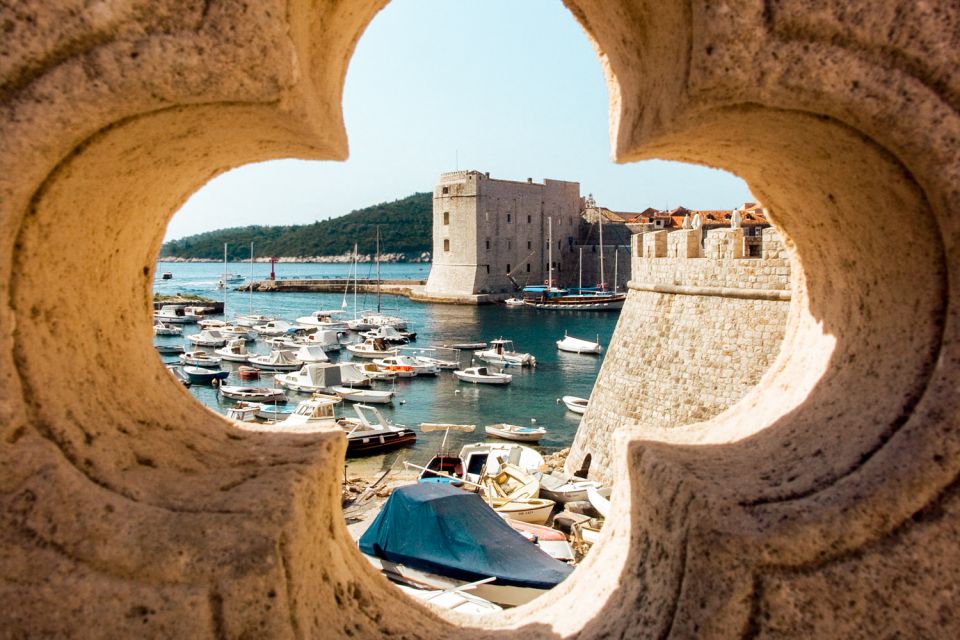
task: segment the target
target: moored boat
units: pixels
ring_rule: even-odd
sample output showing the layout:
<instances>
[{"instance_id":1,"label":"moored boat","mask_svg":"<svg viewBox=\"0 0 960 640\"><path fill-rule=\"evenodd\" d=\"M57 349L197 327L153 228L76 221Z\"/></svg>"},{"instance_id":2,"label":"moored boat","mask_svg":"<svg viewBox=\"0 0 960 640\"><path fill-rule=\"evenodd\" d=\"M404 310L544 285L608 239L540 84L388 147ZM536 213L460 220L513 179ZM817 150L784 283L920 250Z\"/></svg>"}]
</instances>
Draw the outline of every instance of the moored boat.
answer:
<instances>
[{"instance_id":1,"label":"moored boat","mask_svg":"<svg viewBox=\"0 0 960 640\"><path fill-rule=\"evenodd\" d=\"M404 355L398 355L380 359L375 359L373 362L381 369L387 371L395 371L402 376L402 372L413 372L414 375L437 375L440 370L437 365L427 361Z\"/></svg>"},{"instance_id":2,"label":"moored boat","mask_svg":"<svg viewBox=\"0 0 960 640\"><path fill-rule=\"evenodd\" d=\"M513 376L509 374L493 372L486 367L470 367L463 370L457 370L452 373L460 380L476 384L494 384L501 385L510 383Z\"/></svg>"},{"instance_id":3,"label":"moored boat","mask_svg":"<svg viewBox=\"0 0 960 640\"><path fill-rule=\"evenodd\" d=\"M376 358L391 357L399 354L399 348L395 347L391 348L381 339L367 339L363 342L346 345L346 348L354 357L367 358L371 359Z\"/></svg>"},{"instance_id":4,"label":"moored boat","mask_svg":"<svg viewBox=\"0 0 960 640\"><path fill-rule=\"evenodd\" d=\"M184 353L184 347L178 344L169 345L171 344L155 344L155 348L158 353L164 355L169 355L180 354Z\"/></svg>"},{"instance_id":5,"label":"moored boat","mask_svg":"<svg viewBox=\"0 0 960 640\"><path fill-rule=\"evenodd\" d=\"M172 324L168 324L158 320L153 326L153 332L155 336L177 336L181 335L183 330L182 328Z\"/></svg>"},{"instance_id":6,"label":"moored boat","mask_svg":"<svg viewBox=\"0 0 960 640\"><path fill-rule=\"evenodd\" d=\"M345 400L352 402L370 404L388 404L392 402L395 395L394 391L384 391L352 388L337 385L329 387L328 391L340 397Z\"/></svg>"},{"instance_id":7,"label":"moored boat","mask_svg":"<svg viewBox=\"0 0 960 640\"><path fill-rule=\"evenodd\" d=\"M415 443L417 437L415 431L403 425L396 425L385 419L377 408L364 404L357 404L353 406L357 418L341 418L337 423L346 431L347 439L347 456L370 454Z\"/></svg>"},{"instance_id":8,"label":"moored boat","mask_svg":"<svg viewBox=\"0 0 960 640\"><path fill-rule=\"evenodd\" d=\"M569 411L579 414L584 414L588 406L588 399L568 395L562 397L562 401Z\"/></svg>"},{"instance_id":9,"label":"moored boat","mask_svg":"<svg viewBox=\"0 0 960 640\"><path fill-rule=\"evenodd\" d=\"M253 402L287 403L287 398L281 390L268 387L252 387L228 385L221 385L219 389L220 396L231 399Z\"/></svg>"},{"instance_id":10,"label":"moored boat","mask_svg":"<svg viewBox=\"0 0 960 640\"><path fill-rule=\"evenodd\" d=\"M246 402L238 402L226 410L226 417L242 422L254 422L260 407L258 404Z\"/></svg>"},{"instance_id":11,"label":"moored boat","mask_svg":"<svg viewBox=\"0 0 960 640\"><path fill-rule=\"evenodd\" d=\"M536 366L536 358L528 353L523 353L516 351L512 340L499 338L501 339L492 340L488 349L479 350L474 353L475 357L491 364L496 364L506 366Z\"/></svg>"},{"instance_id":12,"label":"moored boat","mask_svg":"<svg viewBox=\"0 0 960 640\"><path fill-rule=\"evenodd\" d=\"M204 329L198 333L187 336L187 340L200 347L222 347L226 342L228 338L218 331L211 329Z\"/></svg>"},{"instance_id":13,"label":"moored boat","mask_svg":"<svg viewBox=\"0 0 960 640\"><path fill-rule=\"evenodd\" d=\"M296 318L296 324L301 327L309 329L317 329L346 330L348 327L347 322L336 318L343 312L340 310L318 310L306 316Z\"/></svg>"},{"instance_id":14,"label":"moored boat","mask_svg":"<svg viewBox=\"0 0 960 640\"><path fill-rule=\"evenodd\" d=\"M194 366L185 366L181 368L189 378L191 383L196 384L212 384L214 380L222 380L228 378L229 371L220 371L202 367Z\"/></svg>"},{"instance_id":15,"label":"moored boat","mask_svg":"<svg viewBox=\"0 0 960 640\"><path fill-rule=\"evenodd\" d=\"M554 501L542 498L519 499L515 500L508 498L493 498L488 501L496 512L506 518L534 524L543 525L549 518L555 505Z\"/></svg>"},{"instance_id":16,"label":"moored boat","mask_svg":"<svg viewBox=\"0 0 960 640\"><path fill-rule=\"evenodd\" d=\"M602 351L602 346L597 342L592 342L576 338L565 334L564 338L556 342L558 349L562 351L580 354L600 354Z\"/></svg>"},{"instance_id":17,"label":"moored boat","mask_svg":"<svg viewBox=\"0 0 960 640\"><path fill-rule=\"evenodd\" d=\"M246 341L241 338L236 338L228 341L227 345L214 351L215 353L224 360L232 362L239 362L244 363L248 361L250 357L257 354L250 353L246 349Z\"/></svg>"},{"instance_id":18,"label":"moored boat","mask_svg":"<svg viewBox=\"0 0 960 640\"><path fill-rule=\"evenodd\" d=\"M277 350L272 350L270 354L250 357L248 361L250 365L262 370L277 371L292 371L300 368L302 364L291 351Z\"/></svg>"},{"instance_id":19,"label":"moored boat","mask_svg":"<svg viewBox=\"0 0 960 640\"><path fill-rule=\"evenodd\" d=\"M488 425L485 428L485 433L489 436L509 440L524 442L534 442L538 441L546 435L546 429L542 427L530 427L514 425L503 423Z\"/></svg>"},{"instance_id":20,"label":"moored boat","mask_svg":"<svg viewBox=\"0 0 960 640\"><path fill-rule=\"evenodd\" d=\"M184 353L179 356L181 363L188 365L196 366L215 369L220 367L221 362L221 358L214 356L202 351L193 351Z\"/></svg>"}]
</instances>

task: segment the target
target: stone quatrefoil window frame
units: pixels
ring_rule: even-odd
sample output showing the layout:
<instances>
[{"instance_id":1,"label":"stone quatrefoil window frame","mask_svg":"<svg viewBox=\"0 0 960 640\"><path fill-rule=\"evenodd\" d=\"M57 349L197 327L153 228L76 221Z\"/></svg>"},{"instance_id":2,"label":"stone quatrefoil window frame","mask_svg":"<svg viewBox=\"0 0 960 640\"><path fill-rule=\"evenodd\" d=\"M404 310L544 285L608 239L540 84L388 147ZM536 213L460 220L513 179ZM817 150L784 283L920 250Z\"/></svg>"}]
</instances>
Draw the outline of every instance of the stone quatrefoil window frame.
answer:
<instances>
[{"instance_id":1,"label":"stone quatrefoil window frame","mask_svg":"<svg viewBox=\"0 0 960 640\"><path fill-rule=\"evenodd\" d=\"M566 4L595 44L609 82L614 159L626 163L655 157L724 168L744 178L782 230L795 255L792 303L783 350L756 390L709 422L660 431L632 423L623 403L603 402L591 409L622 425L616 437L614 508L599 546L572 578L536 602L489 621L442 618L391 589L359 556L341 521L338 482L345 446L341 433L288 436L247 433L198 406L157 363L150 341L150 286L166 223L190 193L232 166L283 157L340 161L348 152L339 101L351 50L383 1L349 2L219 5L191 10L156 3L141 12L101 14L89 21L56 2L36 2L25 15L5 12L11 34L3 70L0 163L0 401L4 624L24 635L65 635L82 628L189 637L463 637L515 638L721 636L799 631L809 636L890 633L936 635L959 626L945 611L960 552L947 532L957 521L958 432L957 274L958 88L952 26L960 22L956 6L907 3L896 13L874 4L851 16L840 2L707 2L671 3L568 0ZM632 288L604 367L637 351L630 307L646 292ZM870 607L879 594L897 593L896 606ZM623 387L622 400L644 392Z\"/></svg>"}]
</instances>

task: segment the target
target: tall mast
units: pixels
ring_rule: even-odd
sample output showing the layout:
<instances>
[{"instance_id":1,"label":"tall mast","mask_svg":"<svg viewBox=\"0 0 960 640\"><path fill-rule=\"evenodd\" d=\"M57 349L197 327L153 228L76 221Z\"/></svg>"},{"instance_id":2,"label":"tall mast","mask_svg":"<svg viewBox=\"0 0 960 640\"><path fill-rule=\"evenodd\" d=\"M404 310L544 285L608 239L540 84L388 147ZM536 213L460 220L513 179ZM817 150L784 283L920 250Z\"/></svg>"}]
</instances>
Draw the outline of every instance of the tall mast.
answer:
<instances>
[{"instance_id":1,"label":"tall mast","mask_svg":"<svg viewBox=\"0 0 960 640\"><path fill-rule=\"evenodd\" d=\"M358 285L358 245L359 244L355 243L354 254L354 319L358 318L358 305L357 301Z\"/></svg>"},{"instance_id":2,"label":"tall mast","mask_svg":"<svg viewBox=\"0 0 960 640\"><path fill-rule=\"evenodd\" d=\"M224 256L223 283L224 294L223 295L223 311L224 315L226 314L227 296L228 283L227 272L227 253L228 243L224 243Z\"/></svg>"},{"instance_id":3,"label":"tall mast","mask_svg":"<svg viewBox=\"0 0 960 640\"><path fill-rule=\"evenodd\" d=\"M252 294L253 292L254 264L254 243L255 242L251 241L250 246L250 282L248 287L249 297L249 312L252 316L253 309L253 304L252 306L253 298Z\"/></svg>"},{"instance_id":4,"label":"tall mast","mask_svg":"<svg viewBox=\"0 0 960 640\"><path fill-rule=\"evenodd\" d=\"M579 289L578 293L582 293L582 265L583 249L582 245L579 249L579 266L578 285L578 289Z\"/></svg>"},{"instance_id":5,"label":"tall mast","mask_svg":"<svg viewBox=\"0 0 960 640\"><path fill-rule=\"evenodd\" d=\"M381 310L381 297L380 280L381 276L380 271L380 236L379 225L376 226L376 256L377 278L377 313L379 314Z\"/></svg>"},{"instance_id":6,"label":"tall mast","mask_svg":"<svg viewBox=\"0 0 960 640\"><path fill-rule=\"evenodd\" d=\"M598 206L597 210L598 214L599 226L600 261L600 286L601 290L605 290L604 262L603 249L603 227L602 222L603 216Z\"/></svg>"},{"instance_id":7,"label":"tall mast","mask_svg":"<svg viewBox=\"0 0 960 640\"><path fill-rule=\"evenodd\" d=\"M548 217L548 291L553 288L552 277L553 266L552 259L552 217Z\"/></svg>"},{"instance_id":8,"label":"tall mast","mask_svg":"<svg viewBox=\"0 0 960 640\"><path fill-rule=\"evenodd\" d=\"M615 265L613 291L615 295L617 292L618 267L618 262L619 246L616 246L615 251Z\"/></svg>"}]
</instances>

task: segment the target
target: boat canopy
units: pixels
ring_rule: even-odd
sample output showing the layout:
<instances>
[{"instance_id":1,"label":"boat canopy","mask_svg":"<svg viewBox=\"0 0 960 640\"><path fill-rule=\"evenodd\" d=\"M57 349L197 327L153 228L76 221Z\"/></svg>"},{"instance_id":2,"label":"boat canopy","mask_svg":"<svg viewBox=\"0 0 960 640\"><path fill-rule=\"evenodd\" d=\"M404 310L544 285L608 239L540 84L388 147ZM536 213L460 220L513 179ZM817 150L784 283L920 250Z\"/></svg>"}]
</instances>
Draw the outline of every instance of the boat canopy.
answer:
<instances>
[{"instance_id":1,"label":"boat canopy","mask_svg":"<svg viewBox=\"0 0 960 640\"><path fill-rule=\"evenodd\" d=\"M416 569L460 580L473 581L495 576L496 584L543 589L555 587L573 572L573 567L550 557L513 529L477 495L445 484L421 483L400 487L394 490L383 509L360 539L359 546L363 553Z\"/></svg>"}]
</instances>

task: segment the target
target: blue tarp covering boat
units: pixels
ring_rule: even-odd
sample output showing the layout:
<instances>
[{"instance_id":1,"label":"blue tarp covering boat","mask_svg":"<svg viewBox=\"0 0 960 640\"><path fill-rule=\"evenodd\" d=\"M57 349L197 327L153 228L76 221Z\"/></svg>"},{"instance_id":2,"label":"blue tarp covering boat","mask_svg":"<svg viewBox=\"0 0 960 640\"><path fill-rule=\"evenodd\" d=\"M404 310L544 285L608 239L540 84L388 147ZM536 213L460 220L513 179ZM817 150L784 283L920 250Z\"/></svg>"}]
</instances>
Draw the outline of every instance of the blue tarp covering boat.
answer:
<instances>
[{"instance_id":1,"label":"blue tarp covering boat","mask_svg":"<svg viewBox=\"0 0 960 640\"><path fill-rule=\"evenodd\" d=\"M494 576L497 584L548 590L564 580L574 570L568 565L553 559L513 529L477 495L444 484L421 483L398 488L393 492L380 513L358 542L361 550L368 555L423 571L470 582Z\"/></svg>"}]
</instances>

